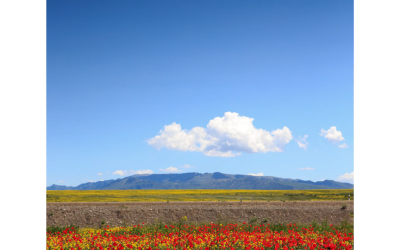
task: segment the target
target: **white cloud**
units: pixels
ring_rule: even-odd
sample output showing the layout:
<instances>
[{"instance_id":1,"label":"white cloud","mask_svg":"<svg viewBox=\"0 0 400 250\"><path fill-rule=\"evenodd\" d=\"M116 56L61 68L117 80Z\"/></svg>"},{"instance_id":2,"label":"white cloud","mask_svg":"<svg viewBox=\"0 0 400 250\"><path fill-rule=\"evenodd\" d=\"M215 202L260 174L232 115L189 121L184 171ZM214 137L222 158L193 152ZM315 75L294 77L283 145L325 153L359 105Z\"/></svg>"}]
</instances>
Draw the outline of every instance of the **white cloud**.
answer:
<instances>
[{"instance_id":1,"label":"white cloud","mask_svg":"<svg viewBox=\"0 0 400 250\"><path fill-rule=\"evenodd\" d=\"M178 172L182 171L175 167L170 166L172 167L169 167L165 169L160 169L160 171L172 173L174 172Z\"/></svg>"},{"instance_id":2,"label":"white cloud","mask_svg":"<svg viewBox=\"0 0 400 250\"><path fill-rule=\"evenodd\" d=\"M321 129L321 131L320 135L327 139L331 142L333 143L337 143L341 141L345 140L343 136L342 137L342 132L337 130L336 126L333 126L327 130Z\"/></svg>"},{"instance_id":3,"label":"white cloud","mask_svg":"<svg viewBox=\"0 0 400 250\"><path fill-rule=\"evenodd\" d=\"M153 174L153 171L148 169L149 170L143 170L133 171L133 174L139 174L137 175L146 174Z\"/></svg>"},{"instance_id":4,"label":"white cloud","mask_svg":"<svg viewBox=\"0 0 400 250\"><path fill-rule=\"evenodd\" d=\"M306 150L309 143L305 140L308 138L308 135L304 135L302 138L300 135L298 140L296 140L296 141L299 147L304 149L305 150Z\"/></svg>"},{"instance_id":5,"label":"white cloud","mask_svg":"<svg viewBox=\"0 0 400 250\"><path fill-rule=\"evenodd\" d=\"M194 168L196 167L186 164L182 165L184 166L173 167L171 166L165 169L161 169L160 167L160 171L165 172L173 173L176 172L182 172L182 169Z\"/></svg>"},{"instance_id":6,"label":"white cloud","mask_svg":"<svg viewBox=\"0 0 400 250\"><path fill-rule=\"evenodd\" d=\"M99 176L103 175L103 173L98 173Z\"/></svg>"},{"instance_id":7,"label":"white cloud","mask_svg":"<svg viewBox=\"0 0 400 250\"><path fill-rule=\"evenodd\" d=\"M339 175L338 181L352 183L354 183L354 172L350 172L352 173L346 173L340 176Z\"/></svg>"},{"instance_id":8,"label":"white cloud","mask_svg":"<svg viewBox=\"0 0 400 250\"><path fill-rule=\"evenodd\" d=\"M120 170L116 170L118 171L113 172L113 175L118 175L123 176L127 174L127 171Z\"/></svg>"},{"instance_id":9,"label":"white cloud","mask_svg":"<svg viewBox=\"0 0 400 250\"><path fill-rule=\"evenodd\" d=\"M151 170L136 170L138 171L130 170L118 170L114 172L113 171L113 175L118 175L123 176L127 175L144 174L153 174L153 171Z\"/></svg>"},{"instance_id":10,"label":"white cloud","mask_svg":"<svg viewBox=\"0 0 400 250\"><path fill-rule=\"evenodd\" d=\"M59 181L60 183L64 183L66 181L60 180Z\"/></svg>"},{"instance_id":11,"label":"white cloud","mask_svg":"<svg viewBox=\"0 0 400 250\"><path fill-rule=\"evenodd\" d=\"M311 167L308 167L304 168L299 168L299 170L314 170L316 169Z\"/></svg>"},{"instance_id":12,"label":"white cloud","mask_svg":"<svg viewBox=\"0 0 400 250\"><path fill-rule=\"evenodd\" d=\"M348 145L345 143L341 144L337 147L342 148L348 148Z\"/></svg>"},{"instance_id":13,"label":"white cloud","mask_svg":"<svg viewBox=\"0 0 400 250\"><path fill-rule=\"evenodd\" d=\"M190 130L182 130L181 125L174 122L169 125L165 125L158 135L148 140L148 144L159 150L165 148L172 150L201 152L208 156L231 157L240 155L240 152L252 153L283 152L283 147L293 139L291 132L286 126L281 129L277 129L270 132L262 129L255 128L253 124L253 118L242 116L234 112L226 112L223 117L216 117L208 122L207 128L195 127Z\"/></svg>"},{"instance_id":14,"label":"white cloud","mask_svg":"<svg viewBox=\"0 0 400 250\"><path fill-rule=\"evenodd\" d=\"M108 170L106 173L107 174L109 174Z\"/></svg>"},{"instance_id":15,"label":"white cloud","mask_svg":"<svg viewBox=\"0 0 400 250\"><path fill-rule=\"evenodd\" d=\"M263 176L264 174L262 172L257 174L250 173L247 175L256 176Z\"/></svg>"},{"instance_id":16,"label":"white cloud","mask_svg":"<svg viewBox=\"0 0 400 250\"><path fill-rule=\"evenodd\" d=\"M190 168L194 168L196 167L186 164L182 165L184 166L180 166L177 168L184 168L185 169Z\"/></svg>"}]
</instances>

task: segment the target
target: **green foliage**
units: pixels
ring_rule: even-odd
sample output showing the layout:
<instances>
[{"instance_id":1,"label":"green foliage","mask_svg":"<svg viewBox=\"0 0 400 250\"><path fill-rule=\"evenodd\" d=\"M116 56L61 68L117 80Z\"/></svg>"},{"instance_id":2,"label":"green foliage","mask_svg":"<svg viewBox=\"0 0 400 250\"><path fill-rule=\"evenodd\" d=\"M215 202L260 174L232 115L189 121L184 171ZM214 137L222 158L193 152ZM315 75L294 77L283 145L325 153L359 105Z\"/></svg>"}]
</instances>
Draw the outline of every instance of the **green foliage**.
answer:
<instances>
[{"instance_id":1,"label":"green foliage","mask_svg":"<svg viewBox=\"0 0 400 250\"><path fill-rule=\"evenodd\" d=\"M314 229L315 228L319 225L318 224L317 222L313 220L311 223L311 225Z\"/></svg>"},{"instance_id":2,"label":"green foliage","mask_svg":"<svg viewBox=\"0 0 400 250\"><path fill-rule=\"evenodd\" d=\"M60 232L60 233L66 230L69 231L73 231L75 232L79 230L79 226L76 226L72 224L69 225L71 226L53 226L47 227L46 232L49 233L53 233Z\"/></svg>"},{"instance_id":3,"label":"green foliage","mask_svg":"<svg viewBox=\"0 0 400 250\"><path fill-rule=\"evenodd\" d=\"M255 217L249 219L249 223L250 225L254 225L257 221L258 219Z\"/></svg>"},{"instance_id":4,"label":"green foliage","mask_svg":"<svg viewBox=\"0 0 400 250\"><path fill-rule=\"evenodd\" d=\"M341 222L339 229L343 230L345 229L351 231L349 230L353 230L353 225L348 222L347 219L342 221Z\"/></svg>"},{"instance_id":5,"label":"green foliage","mask_svg":"<svg viewBox=\"0 0 400 250\"><path fill-rule=\"evenodd\" d=\"M273 224L268 227L272 230L270 231L278 232L287 231L288 229L287 225L282 224L278 223L280 224Z\"/></svg>"},{"instance_id":6,"label":"green foliage","mask_svg":"<svg viewBox=\"0 0 400 250\"><path fill-rule=\"evenodd\" d=\"M316 223L312 226L318 231L329 231L330 227L328 223L328 220L326 219L324 220L320 223L321 224Z\"/></svg>"}]
</instances>

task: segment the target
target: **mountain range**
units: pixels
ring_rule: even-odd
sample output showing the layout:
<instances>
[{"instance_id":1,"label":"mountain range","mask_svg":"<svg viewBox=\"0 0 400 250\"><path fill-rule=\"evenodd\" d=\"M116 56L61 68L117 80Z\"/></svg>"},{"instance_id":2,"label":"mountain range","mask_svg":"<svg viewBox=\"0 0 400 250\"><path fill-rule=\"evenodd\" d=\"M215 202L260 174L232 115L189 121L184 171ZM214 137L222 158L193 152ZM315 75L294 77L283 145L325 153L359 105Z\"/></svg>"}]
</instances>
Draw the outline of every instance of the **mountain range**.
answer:
<instances>
[{"instance_id":1,"label":"mountain range","mask_svg":"<svg viewBox=\"0 0 400 250\"><path fill-rule=\"evenodd\" d=\"M224 174L219 172L202 174L194 173L167 174L133 175L128 177L102 181L84 183L75 187L60 185L50 185L46 190L116 190L139 189L225 189L270 190L295 190L318 189L354 189L354 184L338 182L331 180L317 181L317 182L301 180L297 179L281 178L269 176L261 176Z\"/></svg>"}]
</instances>

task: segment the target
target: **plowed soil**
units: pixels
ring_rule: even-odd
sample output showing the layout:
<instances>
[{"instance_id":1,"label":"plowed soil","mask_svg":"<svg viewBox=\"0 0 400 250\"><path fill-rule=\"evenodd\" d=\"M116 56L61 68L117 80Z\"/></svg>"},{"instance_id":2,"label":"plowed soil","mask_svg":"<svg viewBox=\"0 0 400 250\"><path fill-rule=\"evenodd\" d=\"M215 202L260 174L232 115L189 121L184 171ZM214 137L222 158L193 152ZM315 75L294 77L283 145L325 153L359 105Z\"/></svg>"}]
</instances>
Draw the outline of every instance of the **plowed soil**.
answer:
<instances>
[{"instance_id":1,"label":"plowed soil","mask_svg":"<svg viewBox=\"0 0 400 250\"><path fill-rule=\"evenodd\" d=\"M250 219L256 218L258 223L266 220L269 223L288 223L295 222L299 224L308 224L313 221L320 222L326 219L328 223L337 225L343 220L353 223L351 214L354 210L353 201L293 201L289 202L275 201L269 202L175 202L119 203L47 203L47 226L67 226L71 224L83 227L89 227L96 228L101 226L102 221L111 226L127 226L141 224L153 224L157 221L161 221L167 223L176 222L181 218L186 216L189 223L214 223L223 222L236 223L249 222ZM344 209L342 205L346 205Z\"/></svg>"}]
</instances>

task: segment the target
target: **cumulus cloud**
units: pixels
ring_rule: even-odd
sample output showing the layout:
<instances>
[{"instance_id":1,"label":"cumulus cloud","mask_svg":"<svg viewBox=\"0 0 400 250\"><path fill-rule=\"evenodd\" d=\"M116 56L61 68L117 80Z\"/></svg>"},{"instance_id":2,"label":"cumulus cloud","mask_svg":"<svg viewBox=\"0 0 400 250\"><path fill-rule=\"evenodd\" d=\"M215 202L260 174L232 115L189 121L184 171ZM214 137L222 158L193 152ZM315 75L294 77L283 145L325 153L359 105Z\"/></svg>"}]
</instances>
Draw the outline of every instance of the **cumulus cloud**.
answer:
<instances>
[{"instance_id":1,"label":"cumulus cloud","mask_svg":"<svg viewBox=\"0 0 400 250\"><path fill-rule=\"evenodd\" d=\"M299 168L299 170L314 170L316 169L311 167L308 167L304 168Z\"/></svg>"},{"instance_id":2,"label":"cumulus cloud","mask_svg":"<svg viewBox=\"0 0 400 250\"><path fill-rule=\"evenodd\" d=\"M178 172L182 171L175 167L170 166L172 167L169 167L165 169L160 169L160 171L164 172L175 173L173 172Z\"/></svg>"},{"instance_id":3,"label":"cumulus cloud","mask_svg":"<svg viewBox=\"0 0 400 250\"><path fill-rule=\"evenodd\" d=\"M160 167L160 171L165 172L173 173L176 172L182 172L182 169L195 168L195 167L188 164L184 164L184 165L176 167L173 167L171 166L165 169L161 169Z\"/></svg>"},{"instance_id":4,"label":"cumulus cloud","mask_svg":"<svg viewBox=\"0 0 400 250\"><path fill-rule=\"evenodd\" d=\"M103 173L98 173L99 176L103 175Z\"/></svg>"},{"instance_id":5,"label":"cumulus cloud","mask_svg":"<svg viewBox=\"0 0 400 250\"><path fill-rule=\"evenodd\" d=\"M304 149L305 150L306 150L309 143L305 140L308 138L308 135L304 135L302 138L300 135L298 140L296 140L296 141L299 147Z\"/></svg>"},{"instance_id":6,"label":"cumulus cloud","mask_svg":"<svg viewBox=\"0 0 400 250\"><path fill-rule=\"evenodd\" d=\"M208 122L207 128L195 127L189 130L183 130L180 124L174 123L164 126L157 136L147 140L148 144L159 150L165 148L172 150L201 152L207 156L230 157L240 155L240 152L253 153L282 152L285 145L293 139L291 132L286 126L281 129L277 129L270 132L262 129L255 128L253 124L253 118L242 116L234 112L226 112L223 117L216 117Z\"/></svg>"},{"instance_id":7,"label":"cumulus cloud","mask_svg":"<svg viewBox=\"0 0 400 250\"><path fill-rule=\"evenodd\" d=\"M262 172L257 174L250 173L247 175L256 176L263 176L264 174Z\"/></svg>"},{"instance_id":8,"label":"cumulus cloud","mask_svg":"<svg viewBox=\"0 0 400 250\"><path fill-rule=\"evenodd\" d=\"M64 183L66 181L60 180L59 181L60 183Z\"/></svg>"},{"instance_id":9,"label":"cumulus cloud","mask_svg":"<svg viewBox=\"0 0 400 250\"><path fill-rule=\"evenodd\" d=\"M118 171L113 172L113 175L118 175L123 176L129 173L127 172L129 171L124 170L126 171L120 170L116 170Z\"/></svg>"},{"instance_id":10,"label":"cumulus cloud","mask_svg":"<svg viewBox=\"0 0 400 250\"><path fill-rule=\"evenodd\" d=\"M113 172L113 175L118 175L123 176L127 175L142 174L153 174L153 171L151 170L136 170L138 171L130 170L118 170Z\"/></svg>"},{"instance_id":11,"label":"cumulus cloud","mask_svg":"<svg viewBox=\"0 0 400 250\"><path fill-rule=\"evenodd\" d=\"M195 168L195 167L188 164L184 164L183 166L179 166L178 168L185 168L183 169L191 168Z\"/></svg>"},{"instance_id":12,"label":"cumulus cloud","mask_svg":"<svg viewBox=\"0 0 400 250\"><path fill-rule=\"evenodd\" d=\"M149 170L142 170L134 171L133 174L139 174L137 175L144 174L153 174L153 171L148 169Z\"/></svg>"},{"instance_id":13,"label":"cumulus cloud","mask_svg":"<svg viewBox=\"0 0 400 250\"><path fill-rule=\"evenodd\" d=\"M348 148L348 145L345 143L341 144L337 147L342 148Z\"/></svg>"},{"instance_id":14,"label":"cumulus cloud","mask_svg":"<svg viewBox=\"0 0 400 250\"><path fill-rule=\"evenodd\" d=\"M352 183L354 183L354 172L350 172L352 173L346 173L340 176L339 175L338 181Z\"/></svg>"},{"instance_id":15,"label":"cumulus cloud","mask_svg":"<svg viewBox=\"0 0 400 250\"><path fill-rule=\"evenodd\" d=\"M327 130L321 129L321 131L320 135L327 139L331 142L333 143L337 143L341 141L345 140L343 136L342 137L342 132L337 130L336 126L333 126Z\"/></svg>"}]
</instances>

